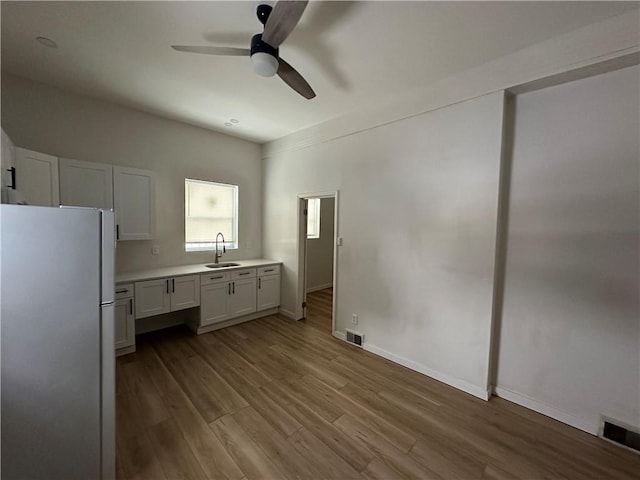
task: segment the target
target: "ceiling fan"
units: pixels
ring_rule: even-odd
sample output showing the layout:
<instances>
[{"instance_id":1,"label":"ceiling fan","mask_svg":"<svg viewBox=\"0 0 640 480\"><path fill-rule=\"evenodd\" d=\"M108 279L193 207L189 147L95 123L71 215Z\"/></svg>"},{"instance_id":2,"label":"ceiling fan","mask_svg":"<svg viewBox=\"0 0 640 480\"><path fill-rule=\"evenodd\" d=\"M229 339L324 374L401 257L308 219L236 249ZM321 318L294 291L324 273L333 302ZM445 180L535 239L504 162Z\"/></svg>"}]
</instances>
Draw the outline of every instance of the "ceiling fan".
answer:
<instances>
[{"instance_id":1,"label":"ceiling fan","mask_svg":"<svg viewBox=\"0 0 640 480\"><path fill-rule=\"evenodd\" d=\"M233 56L250 56L252 68L258 75L270 77L276 74L293 89L308 100L316 96L312 88L302 76L289 64L279 56L279 47L294 29L301 17L307 5L308 0L300 1L281 0L277 2L273 8L269 5L263 3L257 7L257 18L264 26L263 33L254 35L251 39L250 49L230 47L212 46L192 46L172 45L173 49L183 52L214 55Z\"/></svg>"}]
</instances>

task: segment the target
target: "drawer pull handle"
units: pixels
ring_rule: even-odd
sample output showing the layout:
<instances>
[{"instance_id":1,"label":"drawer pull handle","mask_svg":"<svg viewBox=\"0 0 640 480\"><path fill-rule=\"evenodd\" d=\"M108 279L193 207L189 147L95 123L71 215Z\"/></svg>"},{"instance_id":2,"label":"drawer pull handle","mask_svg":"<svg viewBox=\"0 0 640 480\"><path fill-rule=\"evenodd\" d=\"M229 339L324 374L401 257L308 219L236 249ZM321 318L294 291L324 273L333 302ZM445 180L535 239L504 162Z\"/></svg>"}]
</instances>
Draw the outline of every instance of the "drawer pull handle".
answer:
<instances>
[{"instance_id":1,"label":"drawer pull handle","mask_svg":"<svg viewBox=\"0 0 640 480\"><path fill-rule=\"evenodd\" d=\"M239 275L247 275L251 273L252 272L241 272L243 273L239 273Z\"/></svg>"},{"instance_id":2,"label":"drawer pull handle","mask_svg":"<svg viewBox=\"0 0 640 480\"><path fill-rule=\"evenodd\" d=\"M119 290L116 290L115 294L127 293L128 291L128 289L123 289Z\"/></svg>"},{"instance_id":3,"label":"drawer pull handle","mask_svg":"<svg viewBox=\"0 0 640 480\"><path fill-rule=\"evenodd\" d=\"M210 277L210 280L219 279L225 278L222 276L216 276L214 277Z\"/></svg>"},{"instance_id":4,"label":"drawer pull handle","mask_svg":"<svg viewBox=\"0 0 640 480\"><path fill-rule=\"evenodd\" d=\"M274 271L274 269L267 269L263 271L265 272L265 273Z\"/></svg>"}]
</instances>

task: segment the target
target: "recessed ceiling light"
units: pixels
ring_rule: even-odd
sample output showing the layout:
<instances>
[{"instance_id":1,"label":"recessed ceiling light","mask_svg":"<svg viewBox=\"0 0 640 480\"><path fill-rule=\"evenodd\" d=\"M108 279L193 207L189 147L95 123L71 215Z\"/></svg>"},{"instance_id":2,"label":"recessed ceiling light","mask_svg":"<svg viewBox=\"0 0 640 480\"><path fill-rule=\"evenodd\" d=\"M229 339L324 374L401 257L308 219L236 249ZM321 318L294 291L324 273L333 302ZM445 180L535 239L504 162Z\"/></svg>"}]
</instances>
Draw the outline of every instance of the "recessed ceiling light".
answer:
<instances>
[{"instance_id":1,"label":"recessed ceiling light","mask_svg":"<svg viewBox=\"0 0 640 480\"><path fill-rule=\"evenodd\" d=\"M232 123L226 122L224 125L230 127L234 125Z\"/></svg>"},{"instance_id":2,"label":"recessed ceiling light","mask_svg":"<svg viewBox=\"0 0 640 480\"><path fill-rule=\"evenodd\" d=\"M231 121L230 122L235 124L239 123L239 120L233 118L229 120Z\"/></svg>"},{"instance_id":3,"label":"recessed ceiling light","mask_svg":"<svg viewBox=\"0 0 640 480\"><path fill-rule=\"evenodd\" d=\"M57 46L56 42L46 37L40 36L39 36L35 38L39 43L45 46L52 48L57 48Z\"/></svg>"}]
</instances>

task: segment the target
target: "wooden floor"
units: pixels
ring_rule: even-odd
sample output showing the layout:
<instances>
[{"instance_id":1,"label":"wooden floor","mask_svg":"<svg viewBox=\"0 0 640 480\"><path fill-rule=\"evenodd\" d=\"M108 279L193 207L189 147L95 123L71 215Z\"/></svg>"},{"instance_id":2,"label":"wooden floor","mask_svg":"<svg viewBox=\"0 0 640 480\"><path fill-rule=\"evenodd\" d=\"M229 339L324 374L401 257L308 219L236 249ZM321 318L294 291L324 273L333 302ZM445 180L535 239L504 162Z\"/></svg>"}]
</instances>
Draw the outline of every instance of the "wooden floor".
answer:
<instances>
[{"instance_id":1,"label":"wooden floor","mask_svg":"<svg viewBox=\"0 0 640 480\"><path fill-rule=\"evenodd\" d=\"M265 478L338 479L361 478L379 479L570 478L580 479L639 478L640 456L499 398L485 402L330 337L331 313L330 291L310 295L308 321L295 322L276 315L197 337L181 327L138 337L138 352L117 359L117 477L131 479L226 478L235 480Z\"/></svg>"}]
</instances>

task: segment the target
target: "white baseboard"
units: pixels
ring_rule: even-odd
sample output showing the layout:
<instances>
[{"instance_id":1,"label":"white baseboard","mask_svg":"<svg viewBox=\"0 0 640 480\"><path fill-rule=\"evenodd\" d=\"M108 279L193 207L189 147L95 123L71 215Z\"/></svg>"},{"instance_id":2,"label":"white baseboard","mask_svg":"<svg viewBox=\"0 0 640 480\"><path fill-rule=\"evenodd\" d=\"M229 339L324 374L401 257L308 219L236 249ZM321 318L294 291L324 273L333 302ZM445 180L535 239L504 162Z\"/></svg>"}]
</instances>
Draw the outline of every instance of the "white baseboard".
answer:
<instances>
[{"instance_id":1,"label":"white baseboard","mask_svg":"<svg viewBox=\"0 0 640 480\"><path fill-rule=\"evenodd\" d=\"M346 341L346 334L342 332L338 331L334 331L333 334L333 336L343 341Z\"/></svg>"},{"instance_id":2,"label":"white baseboard","mask_svg":"<svg viewBox=\"0 0 640 480\"><path fill-rule=\"evenodd\" d=\"M115 352L115 356L117 357L128 354L133 353L136 351L136 346L134 343L134 345L118 349Z\"/></svg>"},{"instance_id":3,"label":"white baseboard","mask_svg":"<svg viewBox=\"0 0 640 480\"><path fill-rule=\"evenodd\" d=\"M279 313L285 316L294 320L298 320L296 317L296 315L294 313L280 307L278 311L278 313Z\"/></svg>"},{"instance_id":4,"label":"white baseboard","mask_svg":"<svg viewBox=\"0 0 640 480\"><path fill-rule=\"evenodd\" d=\"M324 289L333 287L333 283L331 282L329 282L329 283L317 286L307 288L306 292L309 293L316 291L322 290Z\"/></svg>"},{"instance_id":5,"label":"white baseboard","mask_svg":"<svg viewBox=\"0 0 640 480\"><path fill-rule=\"evenodd\" d=\"M599 420L592 420L582 417L575 416L527 396L502 387L497 386L493 388L494 393L499 397L517 404L534 411L591 434L598 435L599 424Z\"/></svg>"},{"instance_id":6,"label":"white baseboard","mask_svg":"<svg viewBox=\"0 0 640 480\"><path fill-rule=\"evenodd\" d=\"M363 349L420 373L453 387L486 401L490 398L490 392L487 390L458 378L433 370L417 362L412 361L394 354L372 344L365 342L362 346ZM346 337L345 333L338 331L334 331L333 336L341 340L346 341Z\"/></svg>"}]
</instances>

